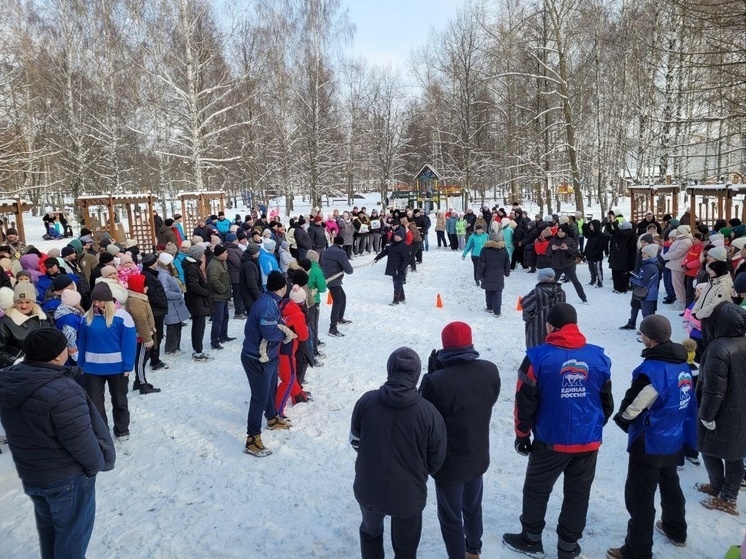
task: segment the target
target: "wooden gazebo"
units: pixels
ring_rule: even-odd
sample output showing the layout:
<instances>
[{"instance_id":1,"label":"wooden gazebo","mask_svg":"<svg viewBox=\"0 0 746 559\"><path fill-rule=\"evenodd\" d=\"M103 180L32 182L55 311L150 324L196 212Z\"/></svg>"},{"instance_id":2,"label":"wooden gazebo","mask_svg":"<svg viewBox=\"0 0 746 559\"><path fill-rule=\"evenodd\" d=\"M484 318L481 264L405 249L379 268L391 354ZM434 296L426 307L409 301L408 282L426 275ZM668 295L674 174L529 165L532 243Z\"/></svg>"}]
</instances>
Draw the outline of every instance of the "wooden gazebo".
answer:
<instances>
[{"instance_id":1,"label":"wooden gazebo","mask_svg":"<svg viewBox=\"0 0 746 559\"><path fill-rule=\"evenodd\" d=\"M26 244L25 230L23 220L23 213L29 211L33 208L33 204L20 198L13 198L15 199L3 200L0 201L0 241L5 241L7 229L13 227L17 229L19 239Z\"/></svg>"},{"instance_id":2,"label":"wooden gazebo","mask_svg":"<svg viewBox=\"0 0 746 559\"><path fill-rule=\"evenodd\" d=\"M225 212L226 200L226 196L224 192L220 191L207 191L205 192L187 192L179 193L178 196L181 202L183 226L187 239L191 239L191 233L197 225L197 220L214 214L216 215L221 211Z\"/></svg>"},{"instance_id":3,"label":"wooden gazebo","mask_svg":"<svg viewBox=\"0 0 746 559\"><path fill-rule=\"evenodd\" d=\"M661 184L657 185L632 185L627 187L630 195L631 207L630 215L629 219L634 222L638 222L642 220L647 211L652 211L656 219L660 220L664 214L670 214L678 219L678 202L680 187L676 185L670 185Z\"/></svg>"},{"instance_id":4,"label":"wooden gazebo","mask_svg":"<svg viewBox=\"0 0 746 559\"><path fill-rule=\"evenodd\" d=\"M156 197L151 194L125 194L123 195L101 195L81 196L74 202L83 209L83 225L91 230L95 241L98 242L104 232L108 232L116 242L123 243L128 239L134 239L142 249L150 250L156 243L157 234L152 217L156 201ZM120 220L117 211L121 209L126 213L127 229Z\"/></svg>"},{"instance_id":5,"label":"wooden gazebo","mask_svg":"<svg viewBox=\"0 0 746 559\"><path fill-rule=\"evenodd\" d=\"M689 204L689 211L692 219L691 223L697 222L712 226L717 219L726 219L737 218L746 223L746 184L728 184L694 185L687 188L687 193L690 197Z\"/></svg>"}]
</instances>

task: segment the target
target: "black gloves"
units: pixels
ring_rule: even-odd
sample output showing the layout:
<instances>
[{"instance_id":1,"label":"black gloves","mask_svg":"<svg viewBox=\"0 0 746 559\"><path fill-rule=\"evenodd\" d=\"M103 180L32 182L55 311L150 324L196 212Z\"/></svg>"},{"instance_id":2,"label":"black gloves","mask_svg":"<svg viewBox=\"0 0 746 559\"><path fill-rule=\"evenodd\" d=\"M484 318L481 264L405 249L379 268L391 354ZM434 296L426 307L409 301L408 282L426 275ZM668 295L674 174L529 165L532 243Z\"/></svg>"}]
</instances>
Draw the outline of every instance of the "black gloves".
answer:
<instances>
[{"instance_id":1,"label":"black gloves","mask_svg":"<svg viewBox=\"0 0 746 559\"><path fill-rule=\"evenodd\" d=\"M428 359L428 364L427 373L431 373L441 368L441 366L437 359L438 350L433 349Z\"/></svg>"},{"instance_id":2,"label":"black gloves","mask_svg":"<svg viewBox=\"0 0 746 559\"><path fill-rule=\"evenodd\" d=\"M628 433L631 422L623 417L620 410L613 418L614 422L626 433Z\"/></svg>"},{"instance_id":3,"label":"black gloves","mask_svg":"<svg viewBox=\"0 0 746 559\"><path fill-rule=\"evenodd\" d=\"M530 437L526 436L527 437L516 437L515 442L515 449L519 454L523 456L527 456L531 453L532 449L532 445Z\"/></svg>"}]
</instances>

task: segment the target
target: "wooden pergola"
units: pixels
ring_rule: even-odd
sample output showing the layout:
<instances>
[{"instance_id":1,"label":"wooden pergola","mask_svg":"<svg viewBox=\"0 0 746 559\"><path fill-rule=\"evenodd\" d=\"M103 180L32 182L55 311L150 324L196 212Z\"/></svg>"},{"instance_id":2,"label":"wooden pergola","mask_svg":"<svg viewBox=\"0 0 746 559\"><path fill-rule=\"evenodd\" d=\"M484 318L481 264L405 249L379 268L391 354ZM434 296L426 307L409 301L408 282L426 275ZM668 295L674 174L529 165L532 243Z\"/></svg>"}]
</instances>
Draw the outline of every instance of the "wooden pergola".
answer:
<instances>
[{"instance_id":1,"label":"wooden pergola","mask_svg":"<svg viewBox=\"0 0 746 559\"><path fill-rule=\"evenodd\" d=\"M127 194L123 195L103 195L81 196L74 202L83 209L83 225L92 231L92 236L96 242L100 241L104 232L108 232L116 242L123 243L128 239L135 239L141 248L149 250L156 245L157 232L152 218L156 200L152 194ZM127 219L128 229L119 221L117 210L123 206Z\"/></svg>"},{"instance_id":2,"label":"wooden pergola","mask_svg":"<svg viewBox=\"0 0 746 559\"><path fill-rule=\"evenodd\" d=\"M630 195L631 209L629 219L634 222L638 222L642 220L647 211L652 211L656 219L660 220L664 214L670 214L678 219L678 196L680 191L680 187L671 185L660 184L656 185L632 185L627 187Z\"/></svg>"},{"instance_id":3,"label":"wooden pergola","mask_svg":"<svg viewBox=\"0 0 746 559\"><path fill-rule=\"evenodd\" d=\"M0 201L0 241L5 241L7 229L13 227L17 230L20 241L26 244L25 230L23 220L23 213L33 209L33 204L20 198L17 198Z\"/></svg>"},{"instance_id":4,"label":"wooden pergola","mask_svg":"<svg viewBox=\"0 0 746 559\"><path fill-rule=\"evenodd\" d=\"M198 220L214 214L216 215L221 211L225 212L226 200L226 196L224 192L220 191L207 191L205 192L187 192L179 193L178 196L181 202L183 226L187 240L191 238L191 233L197 225Z\"/></svg>"},{"instance_id":5,"label":"wooden pergola","mask_svg":"<svg viewBox=\"0 0 746 559\"><path fill-rule=\"evenodd\" d=\"M689 204L689 210L691 217L691 223L701 223L711 227L717 219L729 220L735 217L746 223L746 184L733 184L696 185L688 187L686 191L690 197Z\"/></svg>"}]
</instances>

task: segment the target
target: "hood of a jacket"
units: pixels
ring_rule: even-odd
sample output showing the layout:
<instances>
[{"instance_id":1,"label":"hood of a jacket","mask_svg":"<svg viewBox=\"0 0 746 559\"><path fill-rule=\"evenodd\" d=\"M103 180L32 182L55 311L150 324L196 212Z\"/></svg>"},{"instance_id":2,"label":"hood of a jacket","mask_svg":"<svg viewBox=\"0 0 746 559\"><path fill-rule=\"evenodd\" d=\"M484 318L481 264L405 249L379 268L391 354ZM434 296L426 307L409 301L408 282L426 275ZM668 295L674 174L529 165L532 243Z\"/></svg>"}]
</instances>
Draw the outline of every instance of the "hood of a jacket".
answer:
<instances>
[{"instance_id":1,"label":"hood of a jacket","mask_svg":"<svg viewBox=\"0 0 746 559\"><path fill-rule=\"evenodd\" d=\"M730 302L723 302L715 307L712 313L705 323L707 331L711 339L722 337L740 337L746 335L746 309Z\"/></svg>"},{"instance_id":2,"label":"hood of a jacket","mask_svg":"<svg viewBox=\"0 0 746 559\"><path fill-rule=\"evenodd\" d=\"M403 347L394 351L389 358L387 363L388 379L386 383L379 388L379 396L383 403L393 408L404 408L416 404L421 398L416 387L421 371L421 361L416 352L409 348Z\"/></svg>"},{"instance_id":3,"label":"hood of a jacket","mask_svg":"<svg viewBox=\"0 0 746 559\"><path fill-rule=\"evenodd\" d=\"M540 289L547 292L551 295L555 295L556 299L560 292L564 292L562 285L558 282L553 281L551 282L544 282L536 284L536 288Z\"/></svg>"},{"instance_id":4,"label":"hood of a jacket","mask_svg":"<svg viewBox=\"0 0 746 559\"><path fill-rule=\"evenodd\" d=\"M593 230L589 230L589 235L591 236L598 235L602 234L600 221L597 219L593 219L589 224L593 226Z\"/></svg>"},{"instance_id":5,"label":"hood of a jacket","mask_svg":"<svg viewBox=\"0 0 746 559\"><path fill-rule=\"evenodd\" d=\"M54 315L55 321L62 317L72 314L80 316L82 315L82 312L78 309L65 304L61 303L55 311Z\"/></svg>"},{"instance_id":6,"label":"hood of a jacket","mask_svg":"<svg viewBox=\"0 0 746 559\"><path fill-rule=\"evenodd\" d=\"M484 245L483 249L498 249L505 248L505 243L504 241L494 240L488 240Z\"/></svg>"},{"instance_id":7,"label":"hood of a jacket","mask_svg":"<svg viewBox=\"0 0 746 559\"><path fill-rule=\"evenodd\" d=\"M447 367L455 364L472 362L479 358L479 354L472 344L464 347L443 349L438 351L436 357L438 364L442 367Z\"/></svg>"},{"instance_id":8,"label":"hood of a jacket","mask_svg":"<svg viewBox=\"0 0 746 559\"><path fill-rule=\"evenodd\" d=\"M641 354L642 358L672 363L683 363L687 362L687 351L684 346L678 343L670 341L660 343L654 347L644 349Z\"/></svg>"},{"instance_id":9,"label":"hood of a jacket","mask_svg":"<svg viewBox=\"0 0 746 559\"><path fill-rule=\"evenodd\" d=\"M576 349L586 345L586 338L579 330L577 324L567 324L560 329L547 335L545 342L558 347L569 349Z\"/></svg>"},{"instance_id":10,"label":"hood of a jacket","mask_svg":"<svg viewBox=\"0 0 746 559\"><path fill-rule=\"evenodd\" d=\"M47 363L29 362L25 361L0 371L0 404L4 407L13 408L18 406L41 387L62 376L74 374L74 368L57 366Z\"/></svg>"}]
</instances>

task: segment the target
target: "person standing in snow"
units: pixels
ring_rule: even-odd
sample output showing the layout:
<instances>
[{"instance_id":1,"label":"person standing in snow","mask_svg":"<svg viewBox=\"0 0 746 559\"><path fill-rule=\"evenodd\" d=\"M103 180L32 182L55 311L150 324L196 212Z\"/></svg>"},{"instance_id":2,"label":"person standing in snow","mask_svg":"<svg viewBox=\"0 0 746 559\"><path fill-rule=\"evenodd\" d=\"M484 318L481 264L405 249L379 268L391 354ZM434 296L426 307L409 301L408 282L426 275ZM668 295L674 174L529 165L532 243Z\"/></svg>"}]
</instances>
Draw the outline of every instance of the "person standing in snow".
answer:
<instances>
[{"instance_id":1,"label":"person standing in snow","mask_svg":"<svg viewBox=\"0 0 746 559\"><path fill-rule=\"evenodd\" d=\"M280 416L277 411L276 405L280 343L293 340L278 326L283 322L279 304L287 290L287 281L279 271L271 271L267 280L267 289L252 306L244 330L244 340L241 355L241 361L251 389L251 397L247 420L247 436L245 452L257 457L265 457L273 452L265 447L261 437L262 413L264 412L269 430L289 429L291 425L289 420ZM261 347L266 339L266 360L262 359Z\"/></svg>"},{"instance_id":2,"label":"person standing in snow","mask_svg":"<svg viewBox=\"0 0 746 559\"><path fill-rule=\"evenodd\" d=\"M79 384L75 381L76 369L64 366L68 358L67 340L61 332L52 328L43 328L30 332L24 341L25 361L4 370L0 378L0 417L23 489L33 503L41 557L81 559L85 556L95 522L95 486L97 473L114 469L116 454L109 430Z\"/></svg>"},{"instance_id":3,"label":"person standing in snow","mask_svg":"<svg viewBox=\"0 0 746 559\"><path fill-rule=\"evenodd\" d=\"M476 285L479 286L479 282L477 278L477 265L481 251L484 245L489 239L489 235L484 230L482 224L477 224L474 229L474 234L470 235L469 236L462 254L462 260L465 260L467 254L471 253L471 257L473 268L473 275Z\"/></svg>"},{"instance_id":4,"label":"person standing in snow","mask_svg":"<svg viewBox=\"0 0 746 559\"><path fill-rule=\"evenodd\" d=\"M390 242L384 248L374 259L374 263L378 262L381 258L387 257L387 262L385 271L385 275L392 277L393 283L393 301L390 305L396 305L406 302L404 290L404 281L406 277L406 270L407 260L410 250L405 241L406 233L403 226L399 225L394 231Z\"/></svg>"},{"instance_id":5,"label":"person standing in snow","mask_svg":"<svg viewBox=\"0 0 746 559\"><path fill-rule=\"evenodd\" d=\"M657 309L659 282L659 275L658 256L659 244L650 244L643 247L641 253L642 257L640 267L636 273L631 274L631 283L635 289L632 294L630 319L619 329L623 330L635 330L638 312L642 310L643 319L655 313Z\"/></svg>"},{"instance_id":6,"label":"person standing in snow","mask_svg":"<svg viewBox=\"0 0 746 559\"><path fill-rule=\"evenodd\" d=\"M612 271L613 292L618 293L626 293L629 288L629 274L634 268L634 264L637 252L637 239L632 229L632 225L629 221L624 221L620 224L616 219L612 219L606 223L605 234L611 237L608 250L609 254L608 262L609 266Z\"/></svg>"},{"instance_id":7,"label":"person standing in snow","mask_svg":"<svg viewBox=\"0 0 746 559\"><path fill-rule=\"evenodd\" d=\"M477 284L480 284L485 291L486 310L498 318L501 314L502 294L506 277L510 275L510 257L505 247L505 241L488 240L484 245L478 259L476 273ZM473 239L478 235L474 234L469 240Z\"/></svg>"},{"instance_id":8,"label":"person standing in snow","mask_svg":"<svg viewBox=\"0 0 746 559\"><path fill-rule=\"evenodd\" d=\"M332 296L333 301L330 318L329 336L342 337L345 335L337 330L337 325L342 324L349 324L352 322L344 318L346 307L346 295L342 286L344 274L352 274L354 271L343 247L344 241L343 237L339 235L334 238L334 244L325 251L321 266L327 283L327 286Z\"/></svg>"},{"instance_id":9,"label":"person standing in snow","mask_svg":"<svg viewBox=\"0 0 746 559\"><path fill-rule=\"evenodd\" d=\"M422 528L422 511L426 505L428 476L437 472L446 459L446 428L443 419L434 406L419 394L416 387L421 370L421 361L416 351L402 346L391 353L387 363L387 382L378 389L367 392L355 404L351 420L350 443L357 453L355 468L354 494L362 512L362 522L359 530L362 559L380 559L384 554L383 542L384 518L391 515L391 537L396 559L416 559Z\"/></svg>"},{"instance_id":10,"label":"person standing in snow","mask_svg":"<svg viewBox=\"0 0 746 559\"><path fill-rule=\"evenodd\" d=\"M595 474L598 450L602 441L602 431L614 408L611 386L611 363L601 347L589 344L578 328L576 309L567 303L558 303L548 312L546 325L547 333L546 343L528 350L518 374L515 403L515 448L518 453L529 458L523 492L521 532L502 535L506 546L518 552L543 554L542 533L545 526L545 512L553 487L560 475L564 474L564 498L557 526L559 559L575 559L581 555L580 540L585 528L591 487Z\"/></svg>"},{"instance_id":11,"label":"person standing in snow","mask_svg":"<svg viewBox=\"0 0 746 559\"><path fill-rule=\"evenodd\" d=\"M577 294L583 303L587 303L587 299L582 286L577 277L576 270L576 259L581 259L581 254L574 239L570 235L570 226L566 223L559 226L555 237L550 240L548 251L552 268L555 273L555 280L558 280L563 275L572 282Z\"/></svg>"},{"instance_id":12,"label":"person standing in snow","mask_svg":"<svg viewBox=\"0 0 746 559\"><path fill-rule=\"evenodd\" d=\"M599 288L603 288L603 259L608 250L609 237L601 231L601 225L599 220L594 219L589 223L583 224L583 235L581 239L585 238L587 240L583 254L588 264L591 278L589 285Z\"/></svg>"},{"instance_id":13,"label":"person standing in snow","mask_svg":"<svg viewBox=\"0 0 746 559\"><path fill-rule=\"evenodd\" d=\"M451 322L441 332L443 349L433 353L420 387L421 396L433 404L445 421L447 436L446 459L441 468L434 475L441 532L449 559L478 559L481 552L483 531L482 514L483 475L489 467L489 427L493 408L499 396L501 384L498 368L492 363L481 359L472 342L472 331L468 324L461 322Z\"/></svg>"},{"instance_id":14,"label":"person standing in snow","mask_svg":"<svg viewBox=\"0 0 746 559\"><path fill-rule=\"evenodd\" d=\"M685 517L685 502L677 471L678 458L684 444L695 445L696 405L692 391L693 383L685 347L670 340L671 326L669 320L659 314L645 317L640 325L641 337L646 349L642 351L643 363L632 372L632 382L614 419L618 426L628 433L628 472L625 487L625 505L630 516L624 546L607 550L607 557L611 559L640 559L652 557L654 528L669 539L676 547L684 547L687 537L687 525ZM655 493L660 486L662 520L655 523Z\"/></svg>"},{"instance_id":15,"label":"person standing in snow","mask_svg":"<svg viewBox=\"0 0 746 559\"><path fill-rule=\"evenodd\" d=\"M528 349L544 343L547 332L546 328L547 316L551 308L558 303L563 303L567 300L564 291L560 283L555 280L555 273L550 267L537 271L537 285L530 293L521 298L522 318L525 323L525 332L526 348Z\"/></svg>"}]
</instances>

